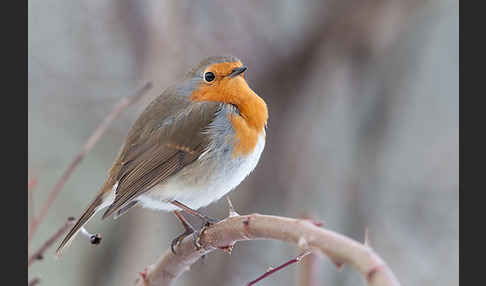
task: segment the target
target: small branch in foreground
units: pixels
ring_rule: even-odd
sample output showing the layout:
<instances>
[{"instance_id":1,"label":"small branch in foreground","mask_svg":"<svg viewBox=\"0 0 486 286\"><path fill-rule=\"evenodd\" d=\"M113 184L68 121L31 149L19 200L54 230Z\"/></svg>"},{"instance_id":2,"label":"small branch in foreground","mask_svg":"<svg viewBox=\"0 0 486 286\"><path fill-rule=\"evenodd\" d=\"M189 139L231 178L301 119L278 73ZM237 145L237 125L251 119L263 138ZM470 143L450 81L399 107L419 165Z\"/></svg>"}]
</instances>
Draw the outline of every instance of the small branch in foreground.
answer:
<instances>
[{"instance_id":1,"label":"small branch in foreground","mask_svg":"<svg viewBox=\"0 0 486 286\"><path fill-rule=\"evenodd\" d=\"M47 213L50 207L66 182L69 178L75 169L82 160L86 154L90 151L103 135L110 124L120 115L122 111L140 100L146 92L152 88L152 82L147 82L135 95L122 98L105 118L88 139L79 153L74 158L68 167L64 172L50 193L46 202L43 206L38 216L33 219L29 227L28 240L30 242L39 225Z\"/></svg>"},{"instance_id":2,"label":"small branch in foreground","mask_svg":"<svg viewBox=\"0 0 486 286\"><path fill-rule=\"evenodd\" d=\"M248 283L247 286L251 286L262 280L268 276L294 263L296 263L306 256L311 253L311 252L307 250L302 253L296 257L290 260L275 268L271 268L268 270L263 274L254 280Z\"/></svg>"},{"instance_id":3,"label":"small branch in foreground","mask_svg":"<svg viewBox=\"0 0 486 286\"><path fill-rule=\"evenodd\" d=\"M224 249L238 241L264 239L272 239L292 243L313 251L319 251L327 255L336 265L349 264L355 268L364 278L367 284L371 286L396 286L401 285L387 265L370 247L335 232L319 227L307 220L256 214L250 215L229 217L207 228L200 236L199 242L202 247L199 249L195 249L192 236L186 237L178 247L176 256L169 248L153 265L148 266L143 273L143 279L138 279L137 285L170 285L181 275L191 267L198 259L216 249Z\"/></svg>"},{"instance_id":4,"label":"small branch in foreground","mask_svg":"<svg viewBox=\"0 0 486 286\"><path fill-rule=\"evenodd\" d=\"M42 260L44 252L51 246L66 232L73 226L76 220L72 217L70 217L64 225L55 233L47 240L46 240L40 248L28 258L28 268L34 262L38 260Z\"/></svg>"}]
</instances>

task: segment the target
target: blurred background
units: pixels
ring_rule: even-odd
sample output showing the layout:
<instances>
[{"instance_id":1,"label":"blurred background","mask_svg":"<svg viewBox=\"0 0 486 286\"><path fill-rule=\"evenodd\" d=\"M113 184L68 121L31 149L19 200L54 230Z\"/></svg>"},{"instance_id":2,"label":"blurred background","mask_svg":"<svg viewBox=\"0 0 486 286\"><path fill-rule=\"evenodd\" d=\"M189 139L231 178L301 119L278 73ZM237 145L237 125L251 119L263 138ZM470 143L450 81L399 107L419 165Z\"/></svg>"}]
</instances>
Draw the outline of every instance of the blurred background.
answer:
<instances>
[{"instance_id":1,"label":"blurred background","mask_svg":"<svg viewBox=\"0 0 486 286\"><path fill-rule=\"evenodd\" d=\"M126 110L82 162L57 198L29 246L30 251L36 249L71 216L78 217L101 185L132 123L148 103L203 58L212 55L235 55L249 67L246 76L250 85L266 102L269 108L267 144L257 169L230 195L239 214L258 213L295 217L306 215L325 222L325 227L362 242L367 227L372 247L389 265L403 285L458 285L458 101L458 46L459 28L458 1L447 0L425 1L414 0L236 1L90 1L28 0L28 125L28 178L38 177L29 214L38 213L52 187L96 127L121 98L132 94L147 80L153 81L154 87L142 101ZM135 208L119 219L101 221L99 213L88 225L88 231L103 233L103 242L95 248L79 235L58 261L53 258L54 247L47 252L44 259L29 267L29 278L40 277L42 285L132 285L140 272L160 255L183 229L172 214ZM230 257L219 250L198 262L178 280L177 285L243 285L259 276L270 266L277 266L299 253L294 246L274 241L256 241L237 244ZM320 285L362 285L362 277L347 265L339 272L326 256L318 262ZM294 265L262 281L260 285L296 285L298 266ZM211 216L221 218L227 215L227 201L221 200L201 211Z\"/></svg>"}]
</instances>

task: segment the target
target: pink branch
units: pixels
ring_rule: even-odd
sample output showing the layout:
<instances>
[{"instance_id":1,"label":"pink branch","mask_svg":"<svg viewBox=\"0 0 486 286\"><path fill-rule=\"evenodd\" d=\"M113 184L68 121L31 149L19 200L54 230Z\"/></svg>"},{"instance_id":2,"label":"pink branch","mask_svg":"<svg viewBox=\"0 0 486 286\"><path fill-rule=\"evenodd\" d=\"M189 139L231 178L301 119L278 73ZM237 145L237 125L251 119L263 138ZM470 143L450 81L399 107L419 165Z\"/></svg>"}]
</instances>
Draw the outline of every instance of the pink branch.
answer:
<instances>
[{"instance_id":1,"label":"pink branch","mask_svg":"<svg viewBox=\"0 0 486 286\"><path fill-rule=\"evenodd\" d=\"M254 280L248 283L247 286L251 286L255 284L261 280L282 269L294 263L295 263L299 262L302 258L311 253L310 251L306 251L304 252L295 258L290 260L279 266L275 268L272 268Z\"/></svg>"}]
</instances>

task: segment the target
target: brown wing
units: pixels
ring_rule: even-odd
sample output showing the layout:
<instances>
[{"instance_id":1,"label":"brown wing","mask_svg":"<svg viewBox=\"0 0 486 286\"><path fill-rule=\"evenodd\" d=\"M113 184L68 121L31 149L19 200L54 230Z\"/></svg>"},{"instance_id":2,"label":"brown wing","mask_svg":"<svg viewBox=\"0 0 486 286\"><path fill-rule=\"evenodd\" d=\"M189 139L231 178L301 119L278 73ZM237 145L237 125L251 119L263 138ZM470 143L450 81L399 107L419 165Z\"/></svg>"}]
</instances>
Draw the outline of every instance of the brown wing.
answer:
<instances>
[{"instance_id":1,"label":"brown wing","mask_svg":"<svg viewBox=\"0 0 486 286\"><path fill-rule=\"evenodd\" d=\"M170 177L189 164L195 161L205 149L209 142L207 135L204 130L214 118L215 113L219 110L220 104L207 102L201 103L188 102L184 100L179 100L171 105L177 107L177 111L169 110L164 114L162 109L168 105L160 106L153 104L147 108L134 125L118 158L118 167L110 172L113 177L118 183L114 201L104 214L103 218L108 217L138 196ZM159 113L158 117L153 115Z\"/></svg>"}]
</instances>

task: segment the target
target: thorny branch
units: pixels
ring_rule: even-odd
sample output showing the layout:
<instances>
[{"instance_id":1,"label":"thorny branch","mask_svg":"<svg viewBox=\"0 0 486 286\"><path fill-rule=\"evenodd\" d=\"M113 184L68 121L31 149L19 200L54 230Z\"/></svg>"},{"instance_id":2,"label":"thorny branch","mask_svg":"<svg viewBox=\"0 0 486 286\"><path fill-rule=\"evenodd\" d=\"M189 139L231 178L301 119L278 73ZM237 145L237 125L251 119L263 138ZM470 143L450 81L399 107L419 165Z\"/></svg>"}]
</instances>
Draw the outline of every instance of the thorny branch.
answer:
<instances>
[{"instance_id":1,"label":"thorny branch","mask_svg":"<svg viewBox=\"0 0 486 286\"><path fill-rule=\"evenodd\" d=\"M146 92L152 88L152 82L147 82L135 95L122 98L105 118L88 139L79 153L74 158L67 169L64 172L54 187L51 191L47 200L43 206L38 216L33 218L29 228L28 241L30 242L39 225L47 213L50 207L66 182L87 153L90 151L99 140L113 121L127 108L140 100Z\"/></svg>"},{"instance_id":2,"label":"thorny branch","mask_svg":"<svg viewBox=\"0 0 486 286\"><path fill-rule=\"evenodd\" d=\"M178 254L173 254L169 248L153 265L148 266L141 274L141 278L137 280L137 285L170 285L195 262L201 257L216 249L227 249L233 247L235 242L244 240L273 239L293 243L307 250L325 253L338 267L344 263L349 264L362 274L367 284L371 286L394 286L401 285L387 265L370 247L335 232L317 226L308 220L297 219L257 214L229 217L207 228L200 236L199 243L203 248L197 250L194 246L192 236L186 237L176 250Z\"/></svg>"}]
</instances>

